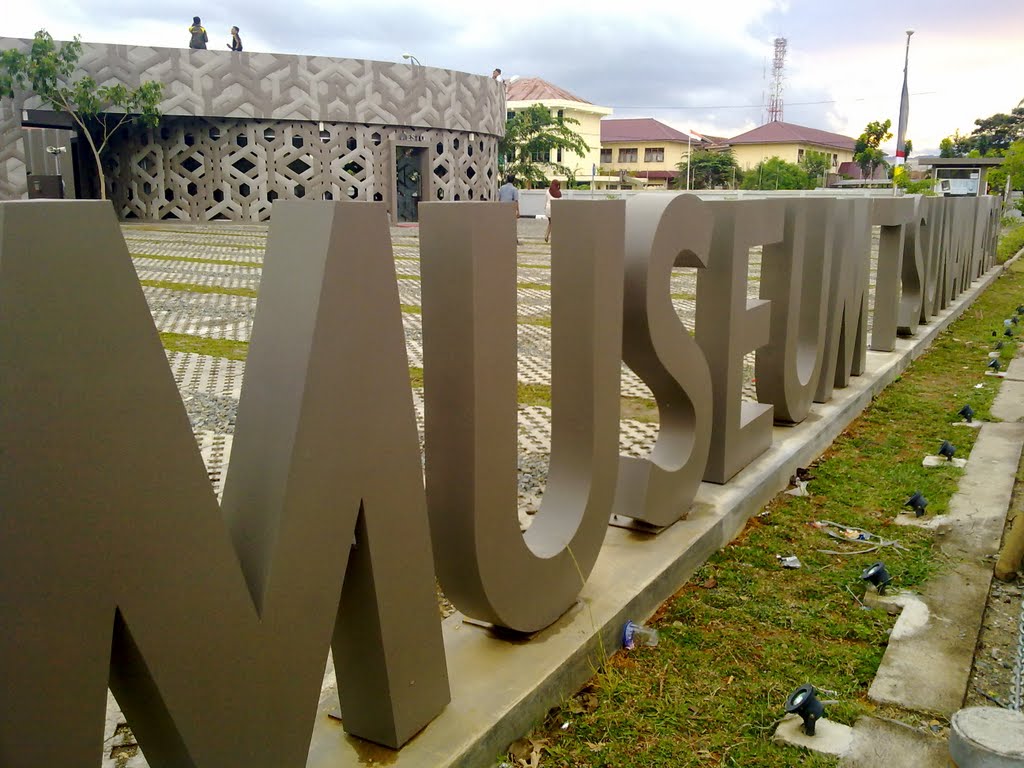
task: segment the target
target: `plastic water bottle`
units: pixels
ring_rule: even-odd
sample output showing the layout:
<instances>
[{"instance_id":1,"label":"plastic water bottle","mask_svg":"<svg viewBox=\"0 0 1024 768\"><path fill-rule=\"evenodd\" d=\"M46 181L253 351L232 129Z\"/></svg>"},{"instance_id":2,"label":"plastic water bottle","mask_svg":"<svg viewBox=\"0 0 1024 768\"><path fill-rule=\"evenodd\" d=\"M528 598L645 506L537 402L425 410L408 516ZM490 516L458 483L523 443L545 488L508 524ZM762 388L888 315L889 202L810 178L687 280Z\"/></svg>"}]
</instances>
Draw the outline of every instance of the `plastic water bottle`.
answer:
<instances>
[{"instance_id":1,"label":"plastic water bottle","mask_svg":"<svg viewBox=\"0 0 1024 768\"><path fill-rule=\"evenodd\" d=\"M638 647L656 647L658 644L658 634L657 630L635 623L629 619L624 626L622 638L623 647L628 650L632 650Z\"/></svg>"}]
</instances>

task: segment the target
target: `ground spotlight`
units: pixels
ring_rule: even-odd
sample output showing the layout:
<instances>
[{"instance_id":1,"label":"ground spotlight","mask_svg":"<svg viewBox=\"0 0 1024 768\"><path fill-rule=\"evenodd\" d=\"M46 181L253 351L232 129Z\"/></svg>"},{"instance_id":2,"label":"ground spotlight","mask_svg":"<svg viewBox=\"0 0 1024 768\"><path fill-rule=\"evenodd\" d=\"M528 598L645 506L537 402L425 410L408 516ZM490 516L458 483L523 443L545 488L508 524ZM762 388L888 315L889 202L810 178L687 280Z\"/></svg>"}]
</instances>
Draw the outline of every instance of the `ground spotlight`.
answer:
<instances>
[{"instance_id":1,"label":"ground spotlight","mask_svg":"<svg viewBox=\"0 0 1024 768\"><path fill-rule=\"evenodd\" d=\"M1004 319L1003 324L1005 328L1009 328L1011 326L1012 322L1010 318L1006 318L1008 319Z\"/></svg>"},{"instance_id":2,"label":"ground spotlight","mask_svg":"<svg viewBox=\"0 0 1024 768\"><path fill-rule=\"evenodd\" d=\"M1016 311L1017 315L1024 314L1024 305L1019 305L1016 307Z\"/></svg>"},{"instance_id":3,"label":"ground spotlight","mask_svg":"<svg viewBox=\"0 0 1024 768\"><path fill-rule=\"evenodd\" d=\"M1019 324L1019 320L1017 316L1018 315L1014 315L1010 318L1014 326Z\"/></svg>"},{"instance_id":4,"label":"ground spotlight","mask_svg":"<svg viewBox=\"0 0 1024 768\"><path fill-rule=\"evenodd\" d=\"M987 367L993 369L995 372L999 372L1001 368L1000 360L994 358L988 362Z\"/></svg>"},{"instance_id":5,"label":"ground spotlight","mask_svg":"<svg viewBox=\"0 0 1024 768\"><path fill-rule=\"evenodd\" d=\"M815 733L816 721L821 718L824 713L824 706L817 698L815 688L809 683L801 686L791 693L786 702L785 709L787 713L796 714L802 718L805 734L812 737Z\"/></svg>"},{"instance_id":6,"label":"ground spotlight","mask_svg":"<svg viewBox=\"0 0 1024 768\"><path fill-rule=\"evenodd\" d=\"M1014 335L1012 328L1008 327L1005 330L1003 335L1012 338Z\"/></svg>"},{"instance_id":7,"label":"ground spotlight","mask_svg":"<svg viewBox=\"0 0 1024 768\"><path fill-rule=\"evenodd\" d=\"M969 404L966 405L958 411L958 415L962 417L967 423L971 423L975 414L973 410Z\"/></svg>"},{"instance_id":8,"label":"ground spotlight","mask_svg":"<svg viewBox=\"0 0 1024 768\"><path fill-rule=\"evenodd\" d=\"M1003 348L1004 344L1004 342L1000 340L999 339L994 346L994 350L999 350Z\"/></svg>"},{"instance_id":9,"label":"ground spotlight","mask_svg":"<svg viewBox=\"0 0 1024 768\"><path fill-rule=\"evenodd\" d=\"M992 336L994 337L998 335L998 332L995 330L994 329L991 333Z\"/></svg>"},{"instance_id":10,"label":"ground spotlight","mask_svg":"<svg viewBox=\"0 0 1024 768\"><path fill-rule=\"evenodd\" d=\"M944 440L941 445L937 454L951 461L956 452L956 448L948 440Z\"/></svg>"},{"instance_id":11,"label":"ground spotlight","mask_svg":"<svg viewBox=\"0 0 1024 768\"><path fill-rule=\"evenodd\" d=\"M880 561L873 564L864 570L861 575L861 579L870 583L875 587L879 595L884 595L886 587L892 580L891 576L888 572L883 562Z\"/></svg>"},{"instance_id":12,"label":"ground spotlight","mask_svg":"<svg viewBox=\"0 0 1024 768\"><path fill-rule=\"evenodd\" d=\"M926 498L922 495L920 491L916 491L907 501L904 505L913 508L916 517L924 516L928 502Z\"/></svg>"}]
</instances>

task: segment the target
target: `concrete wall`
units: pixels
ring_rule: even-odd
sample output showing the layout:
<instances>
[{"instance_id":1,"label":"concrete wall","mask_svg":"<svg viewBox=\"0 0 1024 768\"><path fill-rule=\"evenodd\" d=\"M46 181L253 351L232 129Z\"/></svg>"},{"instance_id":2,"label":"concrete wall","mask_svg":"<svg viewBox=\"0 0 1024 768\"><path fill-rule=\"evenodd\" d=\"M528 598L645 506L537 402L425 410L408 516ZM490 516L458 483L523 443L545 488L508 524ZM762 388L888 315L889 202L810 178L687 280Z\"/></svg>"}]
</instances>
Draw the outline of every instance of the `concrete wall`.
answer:
<instances>
[{"instance_id":1,"label":"concrete wall","mask_svg":"<svg viewBox=\"0 0 1024 768\"><path fill-rule=\"evenodd\" d=\"M466 191L473 189L475 199L489 199L497 188L495 143L504 134L505 112L503 87L491 78L449 70L378 61L253 52L179 49L85 43L78 74L91 76L100 84L121 83L132 88L147 80L163 82L165 98L159 109L167 117L234 119L231 125L247 131L279 130L282 123L306 122L308 129L319 131L319 122L350 125L349 138L362 131L355 126L391 127L397 137L403 132L413 141L466 145L475 139L485 156L470 163L452 153L430 194L454 190L450 173L461 178ZM26 197L25 165L27 158L21 131L21 110L46 108L37 97L18 93L14 100L0 101L0 200ZM139 155L138 146L119 146L120 141L143 141L138 132L116 140L111 153L119 164ZM376 160L383 163L390 149L386 143L359 146L360 151L377 152ZM0 37L0 49L28 48L31 41ZM162 152L188 154L187 146L162 146ZM350 183L347 177L319 182L325 187ZM121 167L121 188L130 187L133 178ZM379 193L386 200L390 190L377 186L366 200ZM164 183L160 195L177 187ZM178 207L195 209L192 199ZM175 136L180 124L168 121ZM158 132L151 137L158 143L165 141ZM270 179L268 193L277 182Z\"/></svg>"}]
</instances>

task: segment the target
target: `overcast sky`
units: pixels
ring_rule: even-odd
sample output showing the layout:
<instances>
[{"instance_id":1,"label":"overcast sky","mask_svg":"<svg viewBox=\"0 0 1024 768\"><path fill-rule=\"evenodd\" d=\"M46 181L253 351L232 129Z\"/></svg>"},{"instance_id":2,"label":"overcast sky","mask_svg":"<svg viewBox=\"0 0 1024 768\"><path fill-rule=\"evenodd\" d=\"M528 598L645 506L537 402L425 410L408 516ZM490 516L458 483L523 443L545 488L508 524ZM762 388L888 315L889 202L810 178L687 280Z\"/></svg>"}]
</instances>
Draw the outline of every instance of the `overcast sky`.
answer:
<instances>
[{"instance_id":1,"label":"overcast sky","mask_svg":"<svg viewBox=\"0 0 1024 768\"><path fill-rule=\"evenodd\" d=\"M186 47L192 15L201 15L215 49L227 45L230 25L239 25L246 50L312 54L395 61L408 51L426 65L487 74L497 65L507 76L539 76L596 104L611 106L616 117L652 116L677 127L728 137L761 124L773 38L788 38L783 120L857 137L869 120L898 119L906 30L915 29L910 51L910 137L917 153L937 148L939 140L957 129L969 133L976 118L1011 110L1024 96L1024 0L724 0L700 3L660 0L632 3L606 0L564 1L372 0L256 0L185 4L163 0L134 3L111 0L9 0L0 19L0 36L30 37L40 27L63 39L79 34L87 41Z\"/></svg>"}]
</instances>

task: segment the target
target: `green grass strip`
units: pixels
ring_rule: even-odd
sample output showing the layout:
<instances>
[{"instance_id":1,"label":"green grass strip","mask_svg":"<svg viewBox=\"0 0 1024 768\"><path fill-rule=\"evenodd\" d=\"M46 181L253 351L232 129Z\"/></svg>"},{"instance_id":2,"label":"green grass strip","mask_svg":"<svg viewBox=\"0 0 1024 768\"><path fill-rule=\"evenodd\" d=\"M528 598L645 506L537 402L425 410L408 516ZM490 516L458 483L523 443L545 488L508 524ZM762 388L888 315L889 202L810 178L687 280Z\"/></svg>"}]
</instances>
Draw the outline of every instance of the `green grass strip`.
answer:
<instances>
[{"instance_id":1,"label":"green grass strip","mask_svg":"<svg viewBox=\"0 0 1024 768\"><path fill-rule=\"evenodd\" d=\"M138 225L125 225L125 232L129 234L135 231L165 232L177 235L186 235L206 237L208 236L221 237L267 238L268 234L264 232L243 233L239 232L214 232L209 229L205 229L201 231L154 226Z\"/></svg>"},{"instance_id":2,"label":"green grass strip","mask_svg":"<svg viewBox=\"0 0 1024 768\"><path fill-rule=\"evenodd\" d=\"M169 351L198 354L235 360L245 360L247 355L249 342L218 339L212 339L186 334L163 332L160 335L164 348Z\"/></svg>"},{"instance_id":3,"label":"green grass strip","mask_svg":"<svg viewBox=\"0 0 1024 768\"><path fill-rule=\"evenodd\" d=\"M186 292L202 294L212 294L242 296L253 298L257 297L257 291L251 288L237 287L226 287L211 285L204 285L158 280L152 280L144 279L139 282L144 286Z\"/></svg>"},{"instance_id":4,"label":"green grass strip","mask_svg":"<svg viewBox=\"0 0 1024 768\"><path fill-rule=\"evenodd\" d=\"M997 259L998 263L1003 263L1013 256L1019 250L1024 247L1024 222L1019 222L1012 227L1003 231L997 246Z\"/></svg>"},{"instance_id":5,"label":"green grass strip","mask_svg":"<svg viewBox=\"0 0 1024 768\"><path fill-rule=\"evenodd\" d=\"M181 240L144 238L131 236L130 232L126 234L125 240L130 244L143 243L148 243L166 245L179 245L183 244L193 246L202 246L214 248L221 248L241 250L254 250L265 251L266 245L243 244L233 244L219 243L206 240L202 241L192 240ZM178 233L181 234L193 234L191 233Z\"/></svg>"},{"instance_id":6,"label":"green grass strip","mask_svg":"<svg viewBox=\"0 0 1024 768\"><path fill-rule=\"evenodd\" d=\"M146 253L131 253L133 259L150 259L174 262L194 263L233 266L255 269L262 269L262 264L259 262L252 262L232 260L224 260L209 258L165 255Z\"/></svg>"},{"instance_id":7,"label":"green grass strip","mask_svg":"<svg viewBox=\"0 0 1024 768\"><path fill-rule=\"evenodd\" d=\"M892 523L911 493L920 489L929 500L928 515L945 513L962 471L954 468L923 469L921 456L936 452L943 438L955 443L958 456L967 456L977 437L975 430L950 426L961 406L968 403L986 420L1000 379L983 376L996 331L1002 339L1002 319L1012 313L1024 291L1024 275L1017 267L998 280L850 425L812 468L811 497L777 496L760 516L753 517L738 538L713 556L650 621L661 633L659 646L615 655L581 692L553 711L531 738L545 742L542 764L565 766L614 766L618 768L740 766L747 768L838 765L836 759L774 744L769 740L788 694L805 681L836 692L826 714L831 720L852 725L859 715L902 716L898 711L869 703L866 692L879 665L894 619L881 610L863 610L850 593L864 594L861 571L876 560L884 560L897 588L913 588L947 566L933 547L933 532ZM908 550L837 556L816 551L860 548L831 539L810 523L827 519L899 540ZM804 564L800 570L782 570L775 557L796 554ZM1011 342L1000 352L1004 362L1017 352ZM637 556L642 556L643 542L636 542Z\"/></svg>"}]
</instances>

